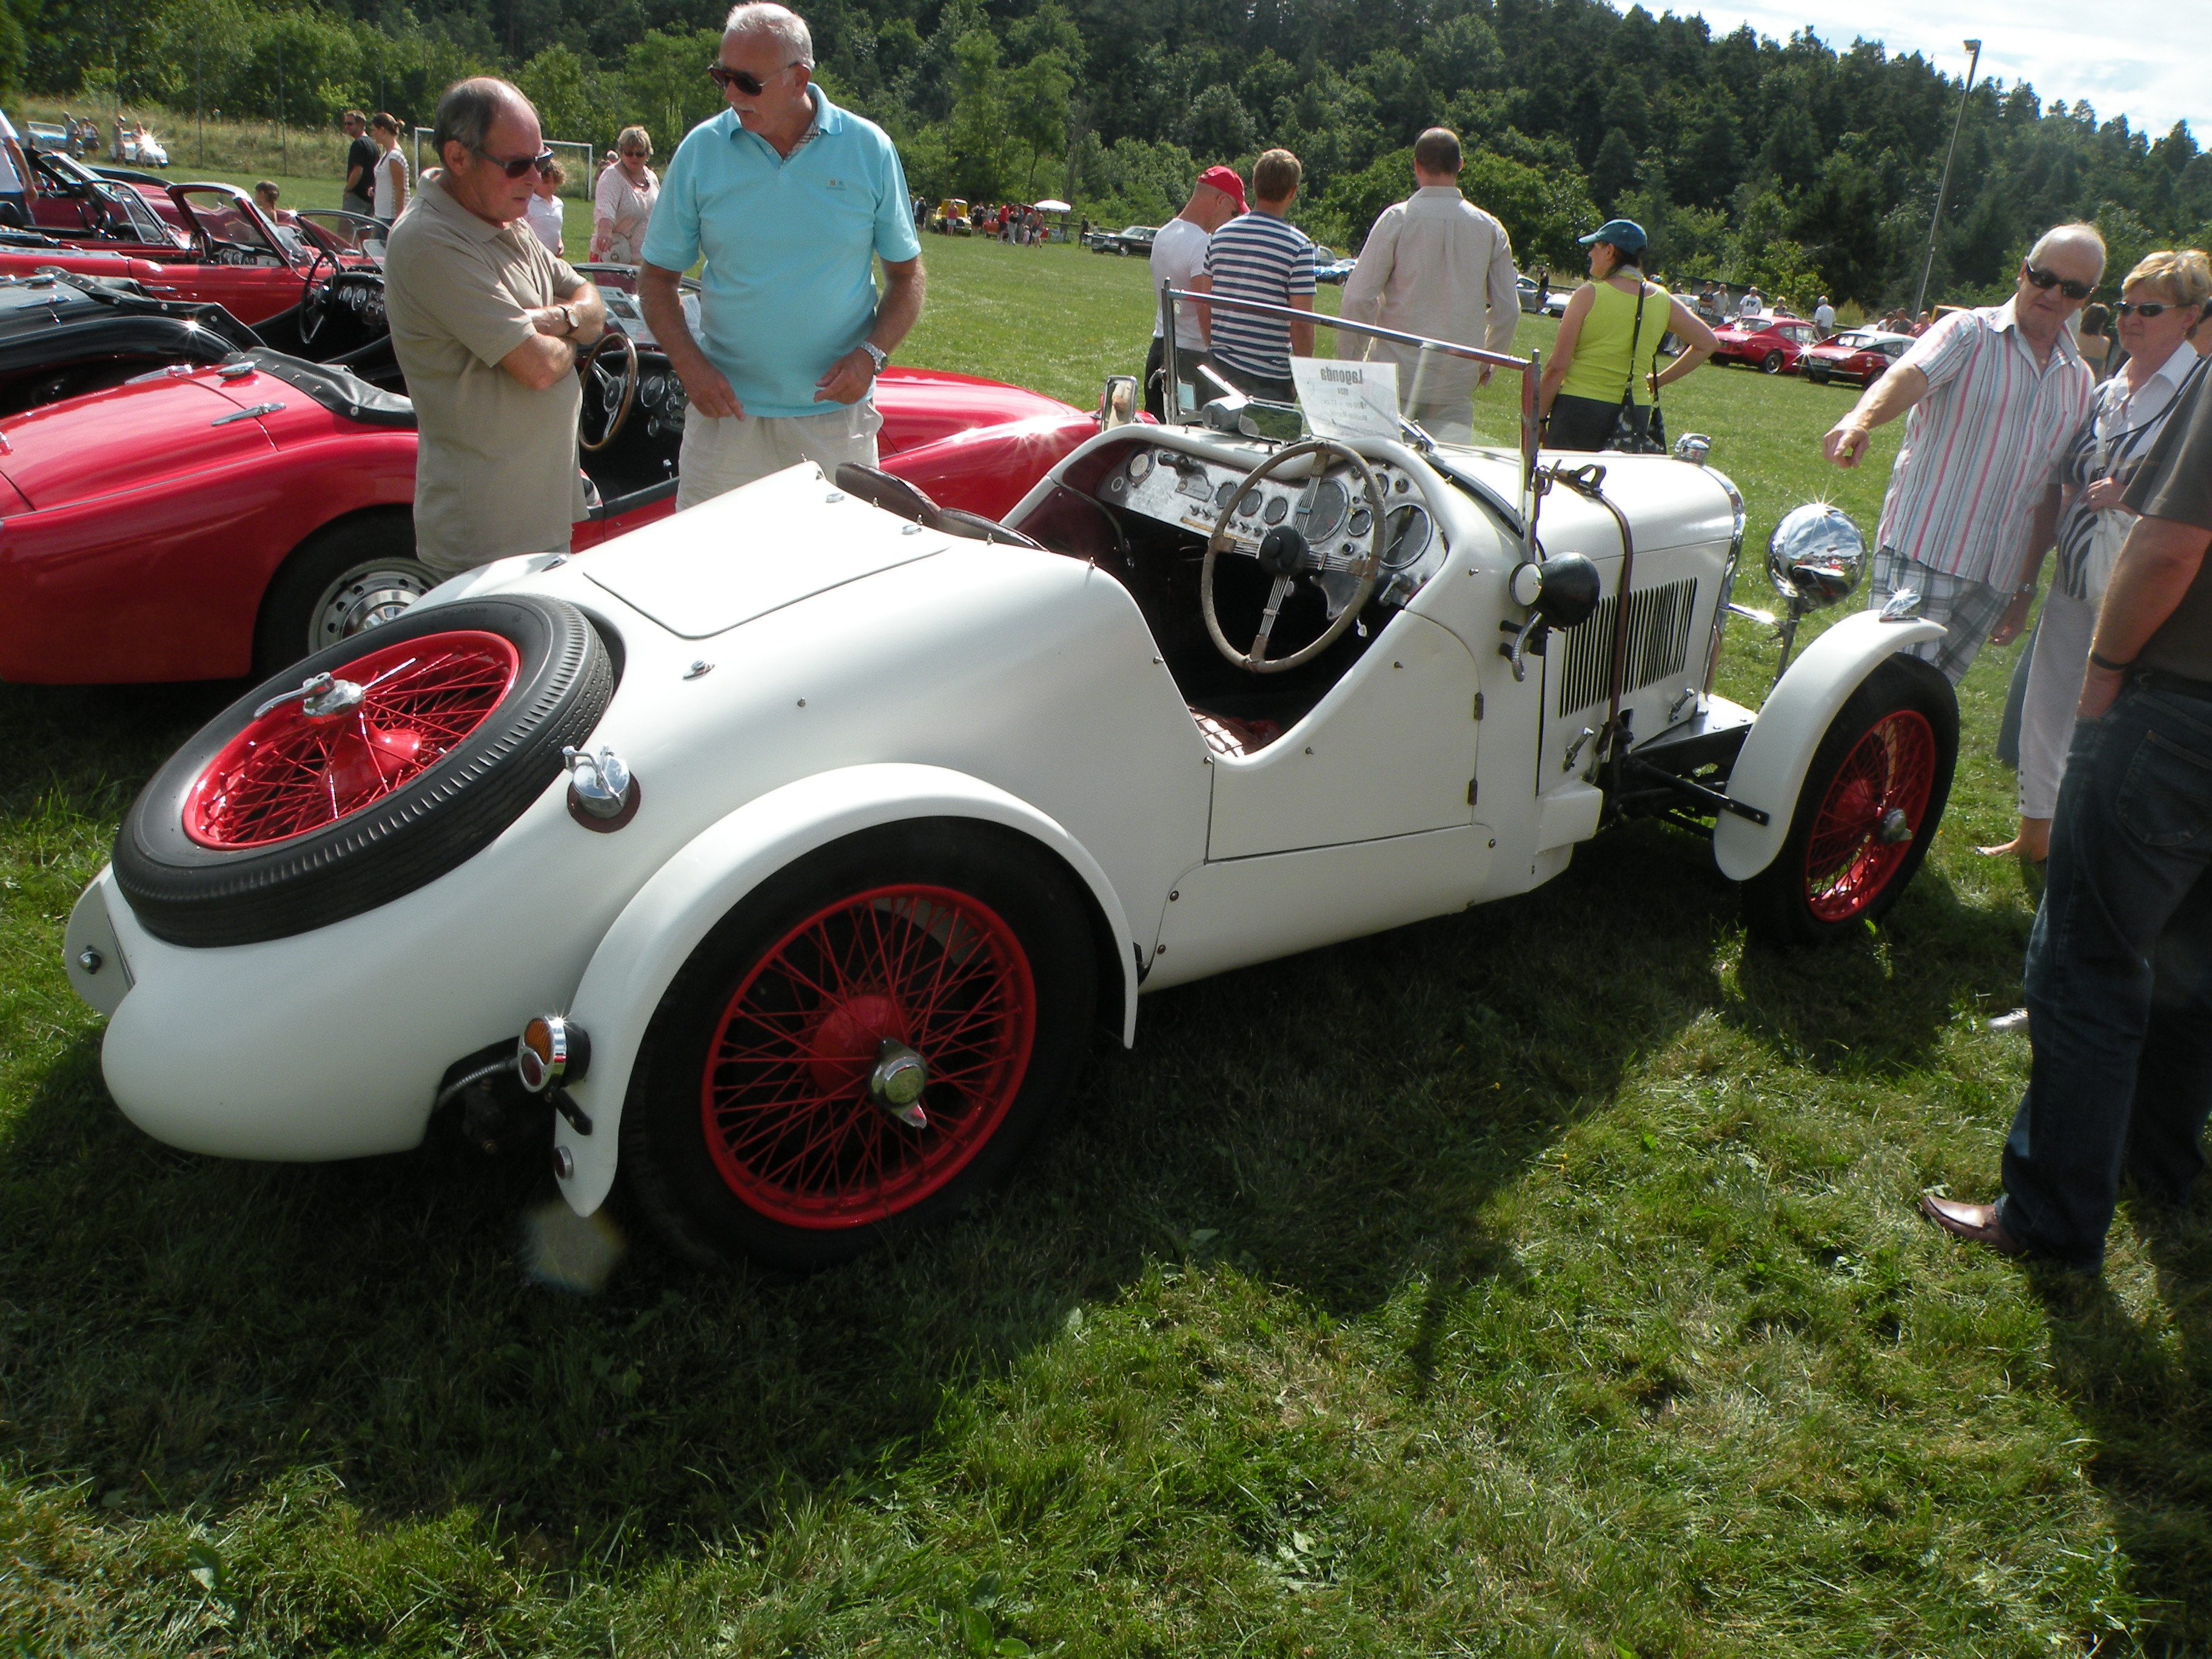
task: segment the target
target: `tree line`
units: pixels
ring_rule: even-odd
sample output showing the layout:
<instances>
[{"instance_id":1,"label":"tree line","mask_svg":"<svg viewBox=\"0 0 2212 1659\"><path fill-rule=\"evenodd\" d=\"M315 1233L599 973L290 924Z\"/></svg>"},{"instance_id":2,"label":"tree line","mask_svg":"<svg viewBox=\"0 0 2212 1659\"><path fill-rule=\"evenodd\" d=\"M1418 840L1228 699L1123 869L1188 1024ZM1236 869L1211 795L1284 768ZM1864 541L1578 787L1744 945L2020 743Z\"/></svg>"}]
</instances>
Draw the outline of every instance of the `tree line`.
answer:
<instances>
[{"instance_id":1,"label":"tree line","mask_svg":"<svg viewBox=\"0 0 2212 1659\"><path fill-rule=\"evenodd\" d=\"M1921 58L1860 40L1840 51L1807 31L1782 42L1744 28L1717 36L1702 20L1572 0L802 0L830 96L882 123L896 137L916 191L992 201L1061 195L1108 222L1158 222L1176 210L1201 167L1287 146L1307 168L1296 220L1319 241L1355 249L1376 213L1410 188L1410 145L1424 126L1452 125L1467 143L1467 193L1504 221L1524 267L1579 271L1575 238L1612 216L1636 218L1652 236L1655 264L1680 280L1722 278L1808 303L1819 292L1872 307L1909 299L1922 259L1961 84ZM318 6L248 0L0 0L0 75L50 92L318 125L346 106L385 107L421 122L451 79L483 70L510 74L538 101L549 136L603 144L631 120L651 127L662 153L721 102L706 75L725 0L332 0ZM1936 252L1932 296L1972 301L2001 293L2020 252L2048 224L2082 217L2104 229L2117 271L2152 246L2212 244L2212 162L2182 125L2158 139L2077 102L1986 80L1972 88Z\"/></svg>"}]
</instances>

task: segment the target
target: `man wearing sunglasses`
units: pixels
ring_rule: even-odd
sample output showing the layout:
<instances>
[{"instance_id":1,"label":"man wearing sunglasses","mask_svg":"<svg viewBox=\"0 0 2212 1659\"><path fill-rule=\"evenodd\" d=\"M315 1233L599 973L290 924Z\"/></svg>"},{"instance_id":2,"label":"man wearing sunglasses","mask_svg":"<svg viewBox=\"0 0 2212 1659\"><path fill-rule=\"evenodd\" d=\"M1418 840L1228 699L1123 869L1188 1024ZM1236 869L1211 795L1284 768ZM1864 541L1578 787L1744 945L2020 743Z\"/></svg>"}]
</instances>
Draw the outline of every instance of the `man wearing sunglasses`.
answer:
<instances>
[{"instance_id":1,"label":"man wearing sunglasses","mask_svg":"<svg viewBox=\"0 0 2212 1659\"><path fill-rule=\"evenodd\" d=\"M1881 607L1895 592L1910 589L1921 594L1923 617L1947 626L1945 636L1912 649L1958 683L1984 643L2007 644L2024 626L2044 555L2053 544L2061 498L2060 469L2089 408L2096 381L2066 326L2101 278L2106 249L2094 227L2073 223L2047 231L2021 262L2014 296L2000 307L1953 312L1932 325L1824 437L1824 453L1840 467L1857 465L1875 427L1906 414L1905 434L1885 497L1869 586L1869 606Z\"/></svg>"},{"instance_id":2,"label":"man wearing sunglasses","mask_svg":"<svg viewBox=\"0 0 2212 1659\"><path fill-rule=\"evenodd\" d=\"M773 472L811 459L829 473L842 463L874 464L880 418L870 398L875 377L920 314L925 283L905 177L896 150L880 127L835 106L811 81L814 50L805 22L782 5L753 3L732 9L709 74L722 89L729 107L687 134L671 161L643 246L639 292L647 321L681 379L689 400L678 465L678 511ZM696 339L680 302L679 274L703 255ZM872 275L878 259L885 277L879 301Z\"/></svg>"},{"instance_id":3,"label":"man wearing sunglasses","mask_svg":"<svg viewBox=\"0 0 2212 1659\"><path fill-rule=\"evenodd\" d=\"M530 100L506 82L483 76L449 88L436 110L432 141L442 168L391 230L384 266L391 340L416 407L419 435L414 516L418 557L442 576L510 555L565 550L586 506L577 462L578 356L604 334L606 312L596 289L529 230L526 212L541 173L553 163Z\"/></svg>"}]
</instances>

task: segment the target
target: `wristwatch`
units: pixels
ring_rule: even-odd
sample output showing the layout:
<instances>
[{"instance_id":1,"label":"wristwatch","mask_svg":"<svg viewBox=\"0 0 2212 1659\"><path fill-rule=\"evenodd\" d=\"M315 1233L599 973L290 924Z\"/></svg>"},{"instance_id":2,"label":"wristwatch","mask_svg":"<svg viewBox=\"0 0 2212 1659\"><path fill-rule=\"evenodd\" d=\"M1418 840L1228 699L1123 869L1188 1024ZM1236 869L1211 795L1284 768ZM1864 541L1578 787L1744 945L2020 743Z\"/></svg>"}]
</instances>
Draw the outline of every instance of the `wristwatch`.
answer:
<instances>
[{"instance_id":1,"label":"wristwatch","mask_svg":"<svg viewBox=\"0 0 2212 1659\"><path fill-rule=\"evenodd\" d=\"M879 374L887 364L888 354L872 342L865 339L860 344L860 349L866 352L872 360L874 372Z\"/></svg>"},{"instance_id":2,"label":"wristwatch","mask_svg":"<svg viewBox=\"0 0 2212 1659\"><path fill-rule=\"evenodd\" d=\"M568 304L561 304L557 308L562 319L565 332L570 334L575 333L577 325L574 313Z\"/></svg>"}]
</instances>

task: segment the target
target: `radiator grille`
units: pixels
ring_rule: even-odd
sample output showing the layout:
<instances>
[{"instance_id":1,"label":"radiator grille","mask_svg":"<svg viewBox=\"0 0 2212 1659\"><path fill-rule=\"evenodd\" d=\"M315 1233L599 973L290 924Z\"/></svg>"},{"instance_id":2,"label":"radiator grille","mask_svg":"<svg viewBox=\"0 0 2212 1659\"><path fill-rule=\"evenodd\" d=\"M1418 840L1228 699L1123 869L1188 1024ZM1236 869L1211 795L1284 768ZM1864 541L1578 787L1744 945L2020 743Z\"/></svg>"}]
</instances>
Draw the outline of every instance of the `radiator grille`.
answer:
<instances>
[{"instance_id":1,"label":"radiator grille","mask_svg":"<svg viewBox=\"0 0 2212 1659\"><path fill-rule=\"evenodd\" d=\"M1696 589L1695 578L1635 590L1630 597L1624 695L1681 672L1686 666ZM1588 619L1563 636L1565 651L1559 681L1558 712L1562 714L1607 701L1618 596L1607 596Z\"/></svg>"}]
</instances>

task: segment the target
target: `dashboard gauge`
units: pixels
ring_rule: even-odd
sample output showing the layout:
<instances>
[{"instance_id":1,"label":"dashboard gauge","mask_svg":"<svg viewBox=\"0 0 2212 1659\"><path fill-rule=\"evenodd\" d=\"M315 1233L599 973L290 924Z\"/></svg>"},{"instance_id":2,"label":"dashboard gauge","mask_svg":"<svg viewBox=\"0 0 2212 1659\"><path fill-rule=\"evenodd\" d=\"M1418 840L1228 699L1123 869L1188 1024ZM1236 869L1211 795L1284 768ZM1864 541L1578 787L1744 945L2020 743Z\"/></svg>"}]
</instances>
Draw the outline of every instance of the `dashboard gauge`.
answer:
<instances>
[{"instance_id":1,"label":"dashboard gauge","mask_svg":"<svg viewBox=\"0 0 2212 1659\"><path fill-rule=\"evenodd\" d=\"M1287 514L1290 502L1287 496L1275 495L1267 500L1262 516L1263 521L1271 526L1281 523Z\"/></svg>"},{"instance_id":2,"label":"dashboard gauge","mask_svg":"<svg viewBox=\"0 0 2212 1659\"><path fill-rule=\"evenodd\" d=\"M1148 477L1155 466L1157 458L1154 451L1138 448L1131 457L1127 466L1127 477L1131 483L1139 483Z\"/></svg>"},{"instance_id":3,"label":"dashboard gauge","mask_svg":"<svg viewBox=\"0 0 2212 1659\"><path fill-rule=\"evenodd\" d=\"M1237 511L1242 515L1249 516L1258 510L1261 501L1260 492L1256 489L1247 490L1238 503Z\"/></svg>"},{"instance_id":4,"label":"dashboard gauge","mask_svg":"<svg viewBox=\"0 0 2212 1659\"><path fill-rule=\"evenodd\" d=\"M1343 523L1350 499L1343 485L1333 479L1323 479L1316 486L1306 514L1305 533L1310 540L1317 543L1335 535Z\"/></svg>"},{"instance_id":5,"label":"dashboard gauge","mask_svg":"<svg viewBox=\"0 0 2212 1659\"><path fill-rule=\"evenodd\" d=\"M1395 480L1395 488L1396 493L1402 494L1407 493L1410 487L1410 481L1407 477L1401 476Z\"/></svg>"},{"instance_id":6,"label":"dashboard gauge","mask_svg":"<svg viewBox=\"0 0 2212 1659\"><path fill-rule=\"evenodd\" d=\"M1354 538L1365 538L1372 528L1372 516L1366 506L1361 506L1352 513L1346 526L1347 533Z\"/></svg>"},{"instance_id":7,"label":"dashboard gauge","mask_svg":"<svg viewBox=\"0 0 2212 1659\"><path fill-rule=\"evenodd\" d=\"M1233 481L1224 480L1216 489L1213 498L1213 505L1217 510L1225 508L1235 494L1235 485Z\"/></svg>"},{"instance_id":8,"label":"dashboard gauge","mask_svg":"<svg viewBox=\"0 0 2212 1659\"><path fill-rule=\"evenodd\" d=\"M642 399L648 406L656 405L662 400L665 389L665 378L659 374L652 374L644 378L641 384L640 392Z\"/></svg>"},{"instance_id":9,"label":"dashboard gauge","mask_svg":"<svg viewBox=\"0 0 2212 1659\"><path fill-rule=\"evenodd\" d=\"M1429 545L1432 529L1425 508L1405 505L1392 510L1387 520L1383 567L1393 573L1405 570L1419 560Z\"/></svg>"}]
</instances>

